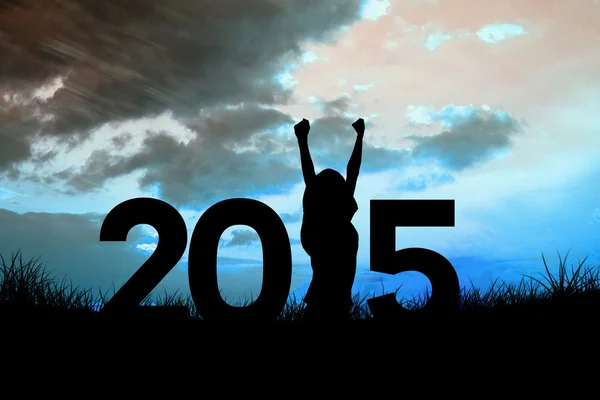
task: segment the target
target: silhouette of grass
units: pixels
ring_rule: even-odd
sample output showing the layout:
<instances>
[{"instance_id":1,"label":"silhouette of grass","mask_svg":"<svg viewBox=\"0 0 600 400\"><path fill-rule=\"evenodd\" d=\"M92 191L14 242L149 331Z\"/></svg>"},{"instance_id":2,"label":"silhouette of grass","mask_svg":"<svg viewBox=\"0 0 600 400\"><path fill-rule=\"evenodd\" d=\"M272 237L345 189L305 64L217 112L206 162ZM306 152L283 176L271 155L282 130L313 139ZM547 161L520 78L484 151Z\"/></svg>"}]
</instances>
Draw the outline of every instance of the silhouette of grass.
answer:
<instances>
[{"instance_id":1,"label":"silhouette of grass","mask_svg":"<svg viewBox=\"0 0 600 400\"><path fill-rule=\"evenodd\" d=\"M520 314L524 310L533 310L538 314L564 310L562 306L577 307L588 306L600 310L600 267L585 265L587 257L577 263L576 267L567 268L568 253L563 259L558 252L559 259L558 272L553 275L542 253L545 272L538 277L524 275L519 283L508 283L495 280L487 290L476 289L471 281L471 287L463 286L460 293L459 310L460 317L472 318L484 318L491 315ZM46 264L41 262L39 257L24 261L20 249L8 262L0 254L0 307L13 307L68 311L77 310L92 313L99 311L109 298L108 293L98 290L98 295L94 295L92 289L75 287L65 278L60 279L46 268ZM191 297L177 292L169 294L165 291L164 295L155 299L150 295L139 305L144 306L158 306L162 308L185 309L192 319L202 320ZM304 303L293 294L279 316L277 321L284 322L302 321L304 312ZM356 294L353 298L353 303L350 313L351 320L362 321L374 319L367 305L367 299L374 296ZM428 291L423 295L400 299L400 305L409 310L417 310L422 308L431 297ZM252 299L247 298L232 305L242 307L251 303ZM567 310L572 315L574 308ZM394 291L397 296L400 287ZM113 285L112 293L116 293ZM501 309L501 313L494 312Z\"/></svg>"}]
</instances>

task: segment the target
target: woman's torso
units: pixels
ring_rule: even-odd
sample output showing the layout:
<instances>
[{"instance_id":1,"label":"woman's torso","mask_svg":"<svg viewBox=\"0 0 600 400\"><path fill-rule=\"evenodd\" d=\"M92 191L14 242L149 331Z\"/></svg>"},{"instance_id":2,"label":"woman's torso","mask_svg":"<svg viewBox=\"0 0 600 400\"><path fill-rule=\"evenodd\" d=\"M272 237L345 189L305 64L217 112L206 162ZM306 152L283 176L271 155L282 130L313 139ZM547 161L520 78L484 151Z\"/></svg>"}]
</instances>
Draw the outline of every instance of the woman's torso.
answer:
<instances>
[{"instance_id":1,"label":"woman's torso","mask_svg":"<svg viewBox=\"0 0 600 400\"><path fill-rule=\"evenodd\" d=\"M319 220L323 221L350 222L358 208L357 204L345 181L341 176L341 179L330 182L322 181L324 182L315 181L306 188L303 198L303 216L305 220Z\"/></svg>"},{"instance_id":2,"label":"woman's torso","mask_svg":"<svg viewBox=\"0 0 600 400\"><path fill-rule=\"evenodd\" d=\"M349 253L356 253L358 244L358 235L351 221L358 208L357 203L343 181L343 185L310 185L305 191L303 199L303 220L301 230L301 240L304 248L311 257L318 253L323 255L332 251L336 253L340 251L345 247ZM321 252L321 248L326 249Z\"/></svg>"}]
</instances>

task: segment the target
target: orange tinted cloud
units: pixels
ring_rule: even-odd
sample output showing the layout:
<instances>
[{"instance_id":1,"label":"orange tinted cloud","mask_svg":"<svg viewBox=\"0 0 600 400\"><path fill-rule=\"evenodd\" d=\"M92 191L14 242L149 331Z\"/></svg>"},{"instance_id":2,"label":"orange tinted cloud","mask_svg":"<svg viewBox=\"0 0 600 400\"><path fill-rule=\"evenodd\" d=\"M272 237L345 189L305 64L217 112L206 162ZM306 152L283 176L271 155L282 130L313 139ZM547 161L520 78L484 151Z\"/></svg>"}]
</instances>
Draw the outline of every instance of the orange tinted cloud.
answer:
<instances>
[{"instance_id":1,"label":"orange tinted cloud","mask_svg":"<svg viewBox=\"0 0 600 400\"><path fill-rule=\"evenodd\" d=\"M437 110L448 104L484 104L510 112L519 118L535 119L538 112L547 113L549 108L568 106L577 103L581 88L599 81L597 67L600 63L600 4L594 0L564 1L519 0L474 2L469 0L423 1L400 0L391 2L387 15L375 21L359 22L340 35L335 43L308 46L321 60L308 64L293 74L297 83L295 98L297 103L304 104L309 96L332 98L345 92L351 94L358 113L362 115L382 114L375 122L381 129L380 136L394 136L408 120L403 118L408 105L424 105ZM525 34L492 44L485 41L476 33L493 24L512 24L523 27ZM447 34L454 37L443 42L432 51L426 47L429 37L438 34ZM355 93L353 85L373 84L370 90ZM299 105L289 106L289 111L302 110ZM395 139L389 137L387 143L394 144Z\"/></svg>"}]
</instances>

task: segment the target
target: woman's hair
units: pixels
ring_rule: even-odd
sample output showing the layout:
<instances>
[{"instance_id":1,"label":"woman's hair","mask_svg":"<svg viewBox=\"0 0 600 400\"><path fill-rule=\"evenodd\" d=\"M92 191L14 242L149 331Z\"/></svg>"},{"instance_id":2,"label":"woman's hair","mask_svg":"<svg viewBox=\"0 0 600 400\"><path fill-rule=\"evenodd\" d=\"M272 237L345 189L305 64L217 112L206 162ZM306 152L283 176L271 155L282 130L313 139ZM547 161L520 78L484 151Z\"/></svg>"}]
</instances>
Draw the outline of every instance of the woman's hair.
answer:
<instances>
[{"instance_id":1,"label":"woman's hair","mask_svg":"<svg viewBox=\"0 0 600 400\"><path fill-rule=\"evenodd\" d=\"M316 175L313 188L318 194L319 201L321 206L334 212L340 212L340 208L344 208L347 203L352 200L347 183L343 176L338 172L332 169L325 169Z\"/></svg>"},{"instance_id":2,"label":"woman's hair","mask_svg":"<svg viewBox=\"0 0 600 400\"><path fill-rule=\"evenodd\" d=\"M340 184L338 183L345 182L345 181L344 177L337 171L329 168L323 170L316 175L317 179L318 180L323 183Z\"/></svg>"},{"instance_id":3,"label":"woman's hair","mask_svg":"<svg viewBox=\"0 0 600 400\"><path fill-rule=\"evenodd\" d=\"M334 195L341 195L343 190L347 190L347 184L343 176L338 172L332 169L325 169L316 175L315 183L317 188L318 188L319 192Z\"/></svg>"},{"instance_id":4,"label":"woman's hair","mask_svg":"<svg viewBox=\"0 0 600 400\"><path fill-rule=\"evenodd\" d=\"M331 169L325 169L315 176L314 180L308 185L305 191L303 199L304 217L314 218L315 217L328 219L350 221L358 208L357 204L344 177L336 171Z\"/></svg>"}]
</instances>

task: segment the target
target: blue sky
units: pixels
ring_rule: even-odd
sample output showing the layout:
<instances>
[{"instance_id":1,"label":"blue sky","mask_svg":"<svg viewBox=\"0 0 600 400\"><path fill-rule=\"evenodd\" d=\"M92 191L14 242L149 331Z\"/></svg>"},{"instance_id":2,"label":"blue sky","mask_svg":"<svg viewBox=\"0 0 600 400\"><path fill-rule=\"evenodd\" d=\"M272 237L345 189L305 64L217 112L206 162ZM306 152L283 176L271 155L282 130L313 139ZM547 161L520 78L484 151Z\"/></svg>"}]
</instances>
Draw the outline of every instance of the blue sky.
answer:
<instances>
[{"instance_id":1,"label":"blue sky","mask_svg":"<svg viewBox=\"0 0 600 400\"><path fill-rule=\"evenodd\" d=\"M106 7L129 9L108 22L87 9L46 12L43 25L26 33L18 22L35 18L40 8L13 9L5 14L16 23L0 28L13 45L0 65L0 133L0 252L5 258L21 247L26 258L42 256L49 268L70 277L77 286L109 288L122 285L149 256L157 244L156 230L146 225L131 230L126 243L102 243L97 239L104 215L122 201L136 197L156 197L176 206L187 224L188 240L200 215L219 200L236 197L252 198L268 204L282 217L291 240L293 267L292 294L303 295L311 279L310 261L299 242L302 194L304 189L293 125L304 117L311 121L310 145L316 169L333 168L344 174L355 136L350 125L359 116L366 120L365 148L356 196L359 209L353 220L360 236L355 292L392 291L403 284L401 295L421 294L429 282L416 272L387 276L369 271L369 203L371 199L455 199L457 226L449 228L397 228L396 248L423 247L438 251L454 264L462 284L487 288L496 277L510 282L543 271L542 252L555 269L560 255L570 251L571 263L586 256L591 264L600 263L600 193L596 187L600 177L598 117L600 87L598 78L600 7L596 0L540 8L534 0L467 3L463 0L329 1L258 2L205 10L189 0L177 0L167 18L152 6L147 10L107 0ZM263 253L253 229L234 225L223 233L219 256L219 283L225 297L239 298L260 292ZM187 292L187 249L182 259L155 291ZM78 20L72 13L85 13L91 20L90 35L81 35ZM27 60L42 60L42 66Z\"/></svg>"}]
</instances>

